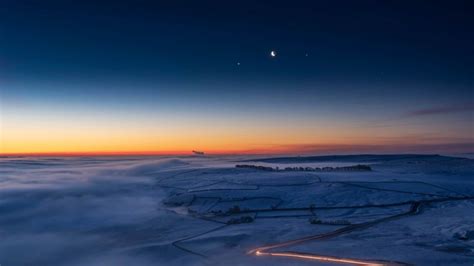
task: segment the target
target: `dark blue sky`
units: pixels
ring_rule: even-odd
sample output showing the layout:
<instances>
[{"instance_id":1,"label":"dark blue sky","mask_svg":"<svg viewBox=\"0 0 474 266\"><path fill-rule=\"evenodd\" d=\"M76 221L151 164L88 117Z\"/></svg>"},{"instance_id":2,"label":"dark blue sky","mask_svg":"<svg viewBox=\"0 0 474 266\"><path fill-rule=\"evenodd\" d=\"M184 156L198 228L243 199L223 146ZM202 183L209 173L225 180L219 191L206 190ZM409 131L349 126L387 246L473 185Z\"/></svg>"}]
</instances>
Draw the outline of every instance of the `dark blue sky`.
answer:
<instances>
[{"instance_id":1,"label":"dark blue sky","mask_svg":"<svg viewBox=\"0 0 474 266\"><path fill-rule=\"evenodd\" d=\"M379 127L380 121L395 121L393 126L400 124L431 124L426 129L406 129L406 134L434 134L445 142L469 141L472 130L474 58L474 3L470 1L66 1L29 1L7 0L0 3L0 83L5 114L18 113L15 108L22 105L31 109L21 111L23 120L28 121L29 113L44 113L71 112L76 114L85 109L100 113L110 113L109 118L119 110L127 110L148 123L155 123L153 115L166 113L170 119L185 124L191 119L219 121L223 125L229 120L243 121L248 128L264 119L277 120L284 118L310 125L316 137L322 121L342 121L351 127ZM451 110L422 116L422 121L399 121L426 109ZM289 143L313 144L308 131L299 142L296 136ZM276 59L269 56L270 50L278 51Z\"/></svg>"},{"instance_id":2,"label":"dark blue sky","mask_svg":"<svg viewBox=\"0 0 474 266\"><path fill-rule=\"evenodd\" d=\"M232 80L242 78L256 80L275 79L276 73L281 80L323 80L374 81L382 79L388 82L425 82L472 85L474 36L473 4L468 1L444 1L438 4L434 1L415 1L411 3L394 1L326 1L105 1L3 1L1 8L1 47L4 73L7 77L23 75L41 78L114 78L118 77L180 80L184 77L200 79ZM277 62L266 60L270 49L276 49L280 54ZM235 64L238 60L242 64L237 77Z\"/></svg>"}]
</instances>

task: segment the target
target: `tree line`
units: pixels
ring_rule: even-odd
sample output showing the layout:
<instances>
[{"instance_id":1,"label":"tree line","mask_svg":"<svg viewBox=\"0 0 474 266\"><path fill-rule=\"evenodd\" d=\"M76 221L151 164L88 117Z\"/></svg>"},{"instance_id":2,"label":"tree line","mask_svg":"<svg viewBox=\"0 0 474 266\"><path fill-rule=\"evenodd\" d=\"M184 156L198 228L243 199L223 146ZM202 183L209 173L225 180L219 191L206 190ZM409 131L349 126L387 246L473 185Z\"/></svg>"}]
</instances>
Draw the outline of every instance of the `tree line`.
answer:
<instances>
[{"instance_id":1,"label":"tree line","mask_svg":"<svg viewBox=\"0 0 474 266\"><path fill-rule=\"evenodd\" d=\"M289 167L281 168L277 167L273 168L274 167L256 165L246 164L238 164L234 167L239 168L244 168L260 170L265 171L276 171L280 172L295 171L304 171L319 172L342 171L372 171L372 169L369 165L365 165L359 164L350 166L330 167Z\"/></svg>"}]
</instances>

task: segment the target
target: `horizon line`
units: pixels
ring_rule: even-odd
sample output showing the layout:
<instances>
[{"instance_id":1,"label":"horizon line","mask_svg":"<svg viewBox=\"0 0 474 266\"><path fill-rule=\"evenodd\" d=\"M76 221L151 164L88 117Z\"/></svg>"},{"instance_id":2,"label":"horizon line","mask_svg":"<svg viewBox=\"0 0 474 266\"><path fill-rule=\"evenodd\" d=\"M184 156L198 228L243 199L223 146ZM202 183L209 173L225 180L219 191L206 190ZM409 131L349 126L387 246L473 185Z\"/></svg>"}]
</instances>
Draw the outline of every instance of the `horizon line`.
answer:
<instances>
[{"instance_id":1,"label":"horizon line","mask_svg":"<svg viewBox=\"0 0 474 266\"><path fill-rule=\"evenodd\" d=\"M358 152L345 152L333 153L329 152L325 153L267 153L238 153L240 152L232 153L206 153L203 155L197 155L190 152L178 152L174 153L166 152L29 152L25 153L0 153L0 158L3 157L84 157L88 156L93 157L106 156L115 157L138 156L193 156L197 157L210 156L262 156L281 156L296 157L303 156L301 157L314 156L327 156L350 155L442 155L442 153L432 152ZM469 154L467 153L452 153L455 154Z\"/></svg>"},{"instance_id":2,"label":"horizon line","mask_svg":"<svg viewBox=\"0 0 474 266\"><path fill-rule=\"evenodd\" d=\"M449 143L429 144L407 145L362 145L358 144L352 145L337 144L327 145L302 144L300 145L283 145L257 149L240 149L233 150L217 149L203 150L205 155L217 155L221 156L244 155L263 155L273 156L277 155L286 156L337 155L364 154L465 154L474 153L474 142L468 142L466 143ZM192 149L187 150L132 150L128 151L120 150L61 151L50 151L0 152L0 156L4 157L19 156L62 156L66 157L81 156L180 156L195 155Z\"/></svg>"}]
</instances>

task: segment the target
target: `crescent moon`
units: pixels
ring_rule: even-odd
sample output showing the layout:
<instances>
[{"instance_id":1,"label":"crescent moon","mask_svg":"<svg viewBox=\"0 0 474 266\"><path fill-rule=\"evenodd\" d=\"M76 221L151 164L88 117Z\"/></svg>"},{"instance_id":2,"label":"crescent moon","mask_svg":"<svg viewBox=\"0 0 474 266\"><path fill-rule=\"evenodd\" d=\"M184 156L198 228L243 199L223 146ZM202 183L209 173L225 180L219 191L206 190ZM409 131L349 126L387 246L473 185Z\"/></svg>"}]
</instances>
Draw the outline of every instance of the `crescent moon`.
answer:
<instances>
[{"instance_id":1,"label":"crescent moon","mask_svg":"<svg viewBox=\"0 0 474 266\"><path fill-rule=\"evenodd\" d=\"M270 55L273 57L277 56L276 55L276 52L275 51L271 51Z\"/></svg>"}]
</instances>

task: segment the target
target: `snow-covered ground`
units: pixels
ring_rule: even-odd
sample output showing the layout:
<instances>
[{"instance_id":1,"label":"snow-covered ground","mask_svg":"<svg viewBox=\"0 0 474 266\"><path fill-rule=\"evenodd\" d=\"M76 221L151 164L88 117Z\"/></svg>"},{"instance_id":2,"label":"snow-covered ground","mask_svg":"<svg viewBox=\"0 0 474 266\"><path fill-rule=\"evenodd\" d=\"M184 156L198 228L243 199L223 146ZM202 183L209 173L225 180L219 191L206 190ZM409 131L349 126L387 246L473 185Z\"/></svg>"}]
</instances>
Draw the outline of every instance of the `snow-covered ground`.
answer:
<instances>
[{"instance_id":1,"label":"snow-covered ground","mask_svg":"<svg viewBox=\"0 0 474 266\"><path fill-rule=\"evenodd\" d=\"M356 263L434 265L474 265L474 160L460 157L430 156L387 156L365 155L361 156L346 156L275 158L198 156L194 157L124 157L0 158L0 265L250 265L358 265ZM241 163L275 167L316 166L344 166L356 164L369 164L373 170L369 172L304 172L266 171L234 167Z\"/></svg>"}]
</instances>

